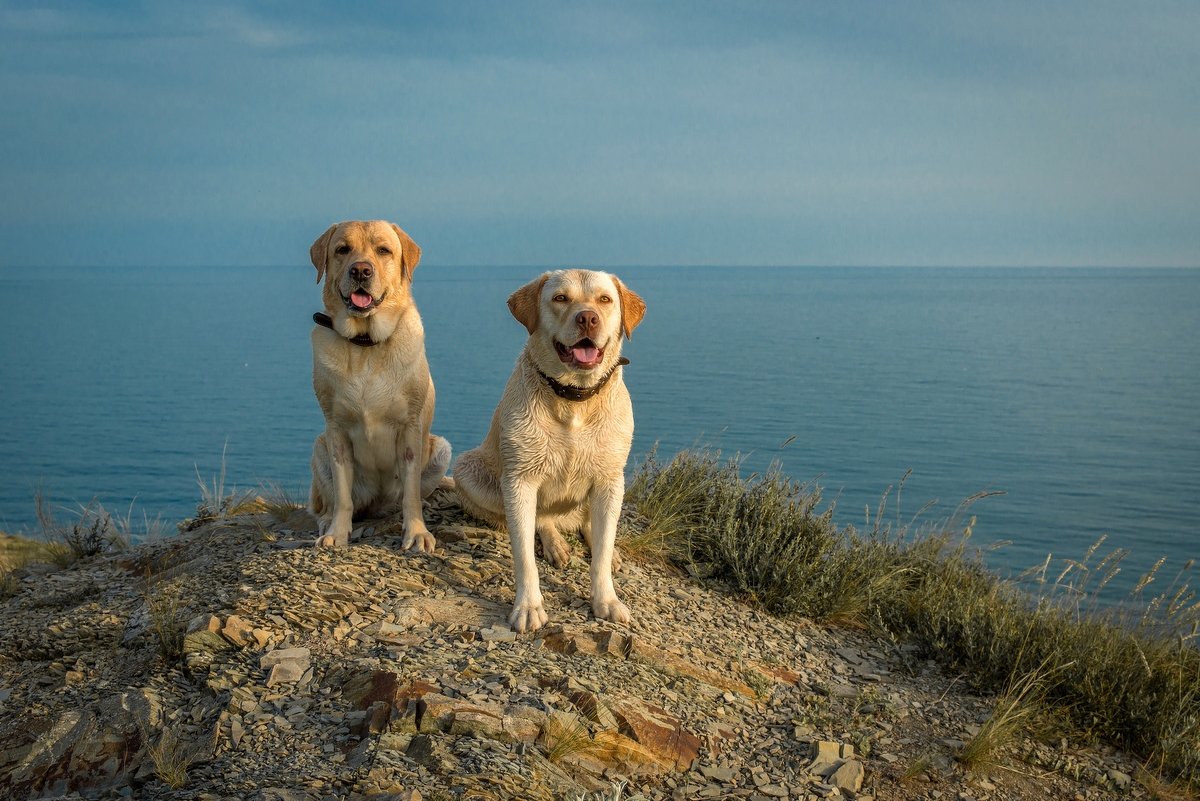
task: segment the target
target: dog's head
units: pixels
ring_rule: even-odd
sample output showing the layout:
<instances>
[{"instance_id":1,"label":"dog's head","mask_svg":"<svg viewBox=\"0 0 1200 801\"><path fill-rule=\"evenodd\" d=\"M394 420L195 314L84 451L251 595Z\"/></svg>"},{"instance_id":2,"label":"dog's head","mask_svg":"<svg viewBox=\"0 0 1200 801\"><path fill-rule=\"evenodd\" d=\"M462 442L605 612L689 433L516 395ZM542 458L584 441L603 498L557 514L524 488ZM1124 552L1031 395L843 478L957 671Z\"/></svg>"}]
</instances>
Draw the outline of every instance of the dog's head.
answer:
<instances>
[{"instance_id":1,"label":"dog's head","mask_svg":"<svg viewBox=\"0 0 1200 801\"><path fill-rule=\"evenodd\" d=\"M628 338L644 316L646 306L642 298L627 288L617 277L604 272L570 269L546 273L513 293L507 301L513 316L526 327L530 335L527 348L536 366L546 374L576 386L586 387L596 383L616 364L620 356L622 336Z\"/></svg>"},{"instance_id":2,"label":"dog's head","mask_svg":"<svg viewBox=\"0 0 1200 801\"><path fill-rule=\"evenodd\" d=\"M396 224L378 221L347 221L332 226L312 244L310 254L319 282L324 278L323 300L327 312L336 320L357 319L362 320L378 314L395 313L409 302L412 274L420 260L420 247Z\"/></svg>"}]
</instances>

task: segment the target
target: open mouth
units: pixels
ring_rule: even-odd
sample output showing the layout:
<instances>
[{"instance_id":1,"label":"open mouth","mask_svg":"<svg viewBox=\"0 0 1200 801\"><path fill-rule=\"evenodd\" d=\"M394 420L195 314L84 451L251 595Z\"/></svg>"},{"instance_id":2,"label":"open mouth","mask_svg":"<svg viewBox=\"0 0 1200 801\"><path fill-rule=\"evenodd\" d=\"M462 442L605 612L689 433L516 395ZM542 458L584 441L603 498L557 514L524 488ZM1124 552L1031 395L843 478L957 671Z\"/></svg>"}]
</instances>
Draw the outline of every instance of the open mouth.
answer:
<instances>
[{"instance_id":1,"label":"open mouth","mask_svg":"<svg viewBox=\"0 0 1200 801\"><path fill-rule=\"evenodd\" d=\"M591 339L585 338L570 346L563 345L556 340L554 343L558 356L563 363L577 368L588 370L592 369L599 365L603 359L605 349L598 347Z\"/></svg>"},{"instance_id":2,"label":"open mouth","mask_svg":"<svg viewBox=\"0 0 1200 801\"><path fill-rule=\"evenodd\" d=\"M364 290L360 288L354 290L349 296L342 296L347 307L352 313L365 314L370 312L382 302L383 297L376 298Z\"/></svg>"}]
</instances>

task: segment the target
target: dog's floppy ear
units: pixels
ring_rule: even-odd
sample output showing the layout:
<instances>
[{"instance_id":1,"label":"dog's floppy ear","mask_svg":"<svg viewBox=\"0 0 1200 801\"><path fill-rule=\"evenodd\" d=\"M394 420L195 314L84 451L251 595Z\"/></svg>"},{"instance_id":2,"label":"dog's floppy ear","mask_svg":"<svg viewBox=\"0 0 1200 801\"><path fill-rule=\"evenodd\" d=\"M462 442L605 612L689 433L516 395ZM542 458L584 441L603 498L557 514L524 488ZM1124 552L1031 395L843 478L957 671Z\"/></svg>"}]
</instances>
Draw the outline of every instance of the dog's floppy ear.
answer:
<instances>
[{"instance_id":1,"label":"dog's floppy ear","mask_svg":"<svg viewBox=\"0 0 1200 801\"><path fill-rule=\"evenodd\" d=\"M511 294L508 300L508 306L513 316L526 327L527 331L532 335L537 328L539 317L539 302L542 289L550 274L545 273L537 279L523 286Z\"/></svg>"},{"instance_id":2,"label":"dog's floppy ear","mask_svg":"<svg viewBox=\"0 0 1200 801\"><path fill-rule=\"evenodd\" d=\"M620 299L621 306L622 330L626 338L630 340L633 329L640 323L644 316L646 308L646 304L642 298L624 285L620 280L613 276L613 280L616 285Z\"/></svg>"},{"instance_id":3,"label":"dog's floppy ear","mask_svg":"<svg viewBox=\"0 0 1200 801\"><path fill-rule=\"evenodd\" d=\"M329 246L333 235L338 226L333 224L313 243L310 249L310 257L313 264L317 271L317 277L316 282L320 283L327 269L328 255Z\"/></svg>"},{"instance_id":4,"label":"dog's floppy ear","mask_svg":"<svg viewBox=\"0 0 1200 801\"><path fill-rule=\"evenodd\" d=\"M409 235L394 222L391 226L400 240L402 248L401 253L401 264L405 277L411 280L412 275L420 260L421 254L421 249Z\"/></svg>"}]
</instances>

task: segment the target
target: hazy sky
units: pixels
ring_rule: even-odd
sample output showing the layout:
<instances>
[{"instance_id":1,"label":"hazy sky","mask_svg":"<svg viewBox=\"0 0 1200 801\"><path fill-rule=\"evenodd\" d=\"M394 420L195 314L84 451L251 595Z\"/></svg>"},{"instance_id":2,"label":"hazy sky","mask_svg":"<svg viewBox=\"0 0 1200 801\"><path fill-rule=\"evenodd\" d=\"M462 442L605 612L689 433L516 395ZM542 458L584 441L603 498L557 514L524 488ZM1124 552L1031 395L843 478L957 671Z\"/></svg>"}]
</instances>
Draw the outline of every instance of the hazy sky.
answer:
<instances>
[{"instance_id":1,"label":"hazy sky","mask_svg":"<svg viewBox=\"0 0 1200 801\"><path fill-rule=\"evenodd\" d=\"M1200 265L1200 2L1171 2L579 2L363 3L257 2L0 2L0 265L12 267L66 264L306 264L308 244L332 221L361 217L397 220L423 246L427 263L621 266L631 264L1027 264Z\"/></svg>"}]
</instances>

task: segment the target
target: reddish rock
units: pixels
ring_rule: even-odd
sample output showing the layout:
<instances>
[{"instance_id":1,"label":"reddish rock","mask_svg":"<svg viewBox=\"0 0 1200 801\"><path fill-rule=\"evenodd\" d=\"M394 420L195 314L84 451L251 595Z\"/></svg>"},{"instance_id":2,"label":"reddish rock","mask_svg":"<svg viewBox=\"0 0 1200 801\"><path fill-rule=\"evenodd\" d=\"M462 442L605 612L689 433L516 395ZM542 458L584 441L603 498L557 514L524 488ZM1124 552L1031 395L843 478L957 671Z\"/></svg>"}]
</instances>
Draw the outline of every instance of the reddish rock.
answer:
<instances>
[{"instance_id":1,"label":"reddish rock","mask_svg":"<svg viewBox=\"0 0 1200 801\"><path fill-rule=\"evenodd\" d=\"M799 683L801 679L801 675L780 665L774 665L759 663L755 663L750 666L756 671L765 677L787 685L795 685Z\"/></svg>"},{"instance_id":2,"label":"reddish rock","mask_svg":"<svg viewBox=\"0 0 1200 801\"><path fill-rule=\"evenodd\" d=\"M710 669L682 657L652 646L643 639L633 638L630 657L644 662L669 675L687 676L717 689L736 692L748 698L756 698L756 692L744 683L714 669Z\"/></svg>"},{"instance_id":3,"label":"reddish rock","mask_svg":"<svg viewBox=\"0 0 1200 801\"><path fill-rule=\"evenodd\" d=\"M621 733L632 738L651 752L662 762L672 765L676 770L685 771L690 768L698 756L703 743L701 739L684 728L679 720L663 709L638 699L628 698L612 702L611 707L619 723Z\"/></svg>"},{"instance_id":4,"label":"reddish rock","mask_svg":"<svg viewBox=\"0 0 1200 801\"><path fill-rule=\"evenodd\" d=\"M677 765L673 760L663 758L652 749L618 732L602 731L597 732L588 751L588 756L603 761L609 767L624 775L631 775L666 772Z\"/></svg>"}]
</instances>

